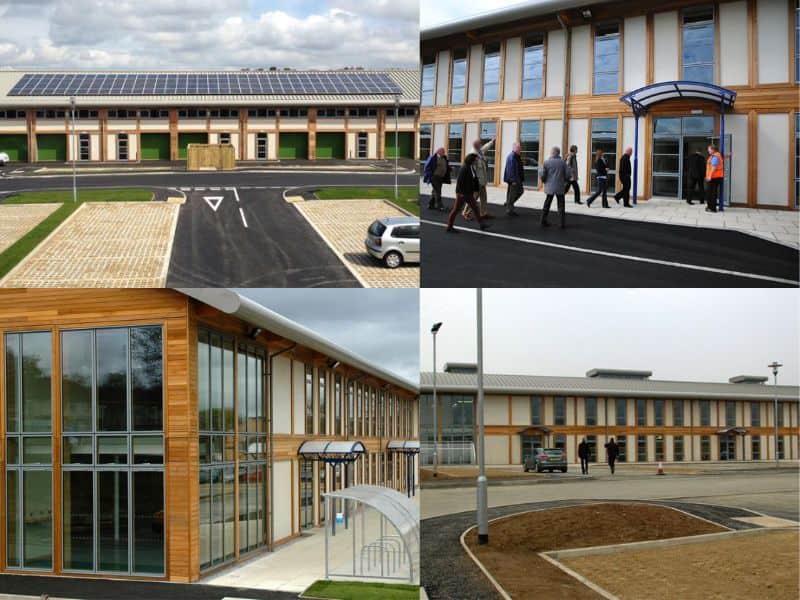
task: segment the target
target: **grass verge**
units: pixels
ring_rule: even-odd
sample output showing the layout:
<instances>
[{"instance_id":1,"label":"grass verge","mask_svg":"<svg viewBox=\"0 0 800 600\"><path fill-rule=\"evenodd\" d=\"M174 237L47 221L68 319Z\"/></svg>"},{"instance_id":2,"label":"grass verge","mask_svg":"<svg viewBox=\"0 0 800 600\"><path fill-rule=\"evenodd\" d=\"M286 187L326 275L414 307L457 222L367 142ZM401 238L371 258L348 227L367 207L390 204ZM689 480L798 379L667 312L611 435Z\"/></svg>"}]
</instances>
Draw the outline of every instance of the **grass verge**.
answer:
<instances>
[{"instance_id":1,"label":"grass verge","mask_svg":"<svg viewBox=\"0 0 800 600\"><path fill-rule=\"evenodd\" d=\"M0 254L0 278L4 277L11 270L55 229L77 210L83 202L116 202L149 201L152 197L152 192L145 189L130 188L132 189L109 189L83 190L79 191L77 203L72 203L72 190L25 192L5 198L1 203L5 205L12 205L62 202L62 205L22 237Z\"/></svg>"},{"instance_id":2,"label":"grass verge","mask_svg":"<svg viewBox=\"0 0 800 600\"><path fill-rule=\"evenodd\" d=\"M308 597L321 598L333 600L418 600L420 594L419 587L411 585L374 583L368 582L332 581L318 580L303 592L303 596Z\"/></svg>"},{"instance_id":3,"label":"grass verge","mask_svg":"<svg viewBox=\"0 0 800 600\"><path fill-rule=\"evenodd\" d=\"M315 192L317 197L322 200L363 199L384 199L389 200L411 213L415 215L419 216L419 206L418 202L419 190L417 186L402 186L398 188L398 200L394 200L394 192L393 188L385 187L328 187L319 189Z\"/></svg>"}]
</instances>

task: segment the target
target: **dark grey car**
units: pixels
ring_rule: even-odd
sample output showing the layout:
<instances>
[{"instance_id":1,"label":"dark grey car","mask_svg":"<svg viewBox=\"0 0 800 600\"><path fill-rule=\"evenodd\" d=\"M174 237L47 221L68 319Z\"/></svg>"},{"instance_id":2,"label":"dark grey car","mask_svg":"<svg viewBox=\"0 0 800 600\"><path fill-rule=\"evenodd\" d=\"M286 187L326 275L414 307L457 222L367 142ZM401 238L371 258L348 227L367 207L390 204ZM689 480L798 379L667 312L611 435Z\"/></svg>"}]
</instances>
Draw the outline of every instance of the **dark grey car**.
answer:
<instances>
[{"instance_id":1,"label":"dark grey car","mask_svg":"<svg viewBox=\"0 0 800 600\"><path fill-rule=\"evenodd\" d=\"M551 472L558 470L563 473L567 473L567 462L565 450L558 448L550 448L544 449L540 448L536 448L531 456L525 456L524 467L524 471L534 470L539 473L546 470Z\"/></svg>"}]
</instances>

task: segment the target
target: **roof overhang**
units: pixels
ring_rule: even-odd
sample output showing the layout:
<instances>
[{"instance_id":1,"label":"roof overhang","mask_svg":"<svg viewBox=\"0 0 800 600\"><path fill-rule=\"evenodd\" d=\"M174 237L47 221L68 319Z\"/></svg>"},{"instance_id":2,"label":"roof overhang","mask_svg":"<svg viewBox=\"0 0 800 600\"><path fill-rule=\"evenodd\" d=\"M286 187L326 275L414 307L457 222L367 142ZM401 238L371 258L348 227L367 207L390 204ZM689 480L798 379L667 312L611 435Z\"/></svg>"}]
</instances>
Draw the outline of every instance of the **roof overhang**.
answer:
<instances>
[{"instance_id":1,"label":"roof overhang","mask_svg":"<svg viewBox=\"0 0 800 600\"><path fill-rule=\"evenodd\" d=\"M531 425L517 432L519 436L520 435L524 435L534 433L539 433L550 434L552 430L548 427L533 425Z\"/></svg>"},{"instance_id":2,"label":"roof overhang","mask_svg":"<svg viewBox=\"0 0 800 600\"><path fill-rule=\"evenodd\" d=\"M708 83L680 80L661 82L646 86L630 92L621 97L620 101L630 106L635 116L643 116L653 105L672 100L686 100L684 99L713 102L725 110L733 109L737 95L734 91Z\"/></svg>"},{"instance_id":3,"label":"roof overhang","mask_svg":"<svg viewBox=\"0 0 800 600\"><path fill-rule=\"evenodd\" d=\"M740 427L730 427L715 432L719 435L733 435L731 434L740 435L747 435L747 429Z\"/></svg>"},{"instance_id":4,"label":"roof overhang","mask_svg":"<svg viewBox=\"0 0 800 600\"><path fill-rule=\"evenodd\" d=\"M351 462L355 460L361 455L366 454L366 449L363 443L358 441L307 440L303 442L298 450L298 456L305 458L306 460L321 461L332 463L336 463Z\"/></svg>"},{"instance_id":5,"label":"roof overhang","mask_svg":"<svg viewBox=\"0 0 800 600\"><path fill-rule=\"evenodd\" d=\"M232 290L224 288L181 288L177 291L255 326L259 327L353 367L415 395L419 392L418 385L374 364L354 353L326 339L305 327L247 298Z\"/></svg>"},{"instance_id":6,"label":"roof overhang","mask_svg":"<svg viewBox=\"0 0 800 600\"><path fill-rule=\"evenodd\" d=\"M420 452L420 441L416 440L409 440L405 441L399 440L391 440L387 445L387 450L395 453L412 454L416 454Z\"/></svg>"}]
</instances>

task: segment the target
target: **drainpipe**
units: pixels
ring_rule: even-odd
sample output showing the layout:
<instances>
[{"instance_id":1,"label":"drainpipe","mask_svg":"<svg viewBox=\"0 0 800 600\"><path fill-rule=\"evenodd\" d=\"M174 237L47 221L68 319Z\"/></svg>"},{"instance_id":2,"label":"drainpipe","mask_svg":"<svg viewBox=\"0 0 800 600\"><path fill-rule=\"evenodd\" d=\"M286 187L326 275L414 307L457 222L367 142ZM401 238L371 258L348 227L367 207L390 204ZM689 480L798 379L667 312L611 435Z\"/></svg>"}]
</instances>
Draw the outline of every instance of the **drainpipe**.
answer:
<instances>
[{"instance_id":1,"label":"drainpipe","mask_svg":"<svg viewBox=\"0 0 800 600\"><path fill-rule=\"evenodd\" d=\"M269 484L269 548L270 552L274 551L274 473L273 432L274 428L273 413L273 358L297 348L297 344L295 342L292 346L271 354L269 354L268 365L269 406L268 419L268 462Z\"/></svg>"},{"instance_id":2,"label":"drainpipe","mask_svg":"<svg viewBox=\"0 0 800 600\"><path fill-rule=\"evenodd\" d=\"M561 14L557 14L557 19L564 33L565 39L564 64L563 63L564 81L564 85L562 97L562 140L561 145L562 157L566 155L568 141L567 112L567 102L570 91L570 80L569 67L571 55L570 31L563 20Z\"/></svg>"}]
</instances>

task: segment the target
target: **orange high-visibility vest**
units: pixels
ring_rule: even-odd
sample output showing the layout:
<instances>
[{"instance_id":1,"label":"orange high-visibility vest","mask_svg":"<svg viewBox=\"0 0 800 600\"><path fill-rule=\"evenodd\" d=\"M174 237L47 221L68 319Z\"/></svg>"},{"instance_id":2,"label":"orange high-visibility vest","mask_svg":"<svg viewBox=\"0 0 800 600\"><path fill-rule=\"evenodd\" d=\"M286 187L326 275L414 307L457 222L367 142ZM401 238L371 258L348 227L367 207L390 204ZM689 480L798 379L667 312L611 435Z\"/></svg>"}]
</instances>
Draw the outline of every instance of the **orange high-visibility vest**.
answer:
<instances>
[{"instance_id":1,"label":"orange high-visibility vest","mask_svg":"<svg viewBox=\"0 0 800 600\"><path fill-rule=\"evenodd\" d=\"M706 171L706 179L722 179L724 176L723 159L722 155L718 152L713 152L707 160ZM714 157L718 158L719 163L716 167L711 163Z\"/></svg>"}]
</instances>

